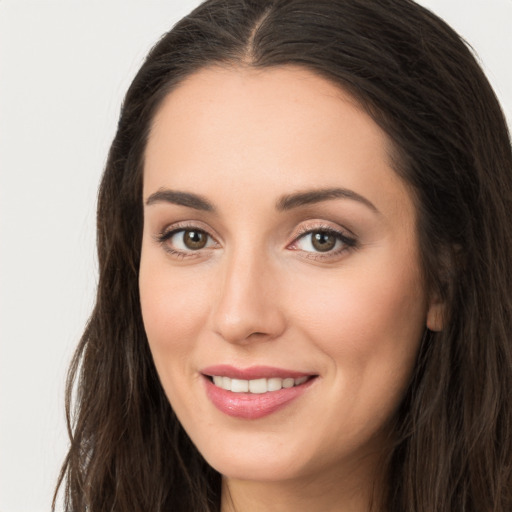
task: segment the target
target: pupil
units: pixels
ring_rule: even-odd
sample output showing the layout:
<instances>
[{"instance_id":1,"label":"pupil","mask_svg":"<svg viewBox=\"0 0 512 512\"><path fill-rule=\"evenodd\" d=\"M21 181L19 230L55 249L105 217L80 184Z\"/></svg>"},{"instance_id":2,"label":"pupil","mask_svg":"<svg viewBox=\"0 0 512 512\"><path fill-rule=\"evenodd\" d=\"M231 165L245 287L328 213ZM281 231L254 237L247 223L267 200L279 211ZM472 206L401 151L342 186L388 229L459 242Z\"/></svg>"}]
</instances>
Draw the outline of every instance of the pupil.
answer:
<instances>
[{"instance_id":1,"label":"pupil","mask_svg":"<svg viewBox=\"0 0 512 512\"><path fill-rule=\"evenodd\" d=\"M187 248L191 249L195 249L195 250L203 248L206 244L207 239L204 233L199 231L186 231L184 235L184 242Z\"/></svg>"},{"instance_id":2,"label":"pupil","mask_svg":"<svg viewBox=\"0 0 512 512\"><path fill-rule=\"evenodd\" d=\"M326 252L334 248L336 241L336 237L330 233L324 232L318 232L313 235L312 243L315 249L321 252Z\"/></svg>"}]
</instances>

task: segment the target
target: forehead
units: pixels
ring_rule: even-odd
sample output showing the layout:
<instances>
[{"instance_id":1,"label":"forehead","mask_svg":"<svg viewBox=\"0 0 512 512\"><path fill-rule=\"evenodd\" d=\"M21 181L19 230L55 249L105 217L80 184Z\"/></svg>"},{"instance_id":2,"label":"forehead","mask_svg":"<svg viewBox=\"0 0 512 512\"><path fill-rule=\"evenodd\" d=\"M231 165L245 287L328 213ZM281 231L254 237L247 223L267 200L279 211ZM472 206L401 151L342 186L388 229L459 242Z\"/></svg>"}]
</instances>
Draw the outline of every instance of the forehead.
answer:
<instances>
[{"instance_id":1,"label":"forehead","mask_svg":"<svg viewBox=\"0 0 512 512\"><path fill-rule=\"evenodd\" d=\"M351 96L335 84L303 68L292 66L258 69L247 67L239 68L216 66L202 69L188 77L167 95L154 118L149 139L149 150L158 143L176 140L176 147L183 141L192 139L203 147L207 146L208 142L229 135L229 142L232 146L264 143L268 146L281 144L283 148L294 138L313 139L316 131L318 136L329 133L341 144L357 148L357 141L364 134L367 139L371 138L372 145L382 157L391 146L385 135L370 119ZM349 130L344 129L350 124Z\"/></svg>"},{"instance_id":2,"label":"forehead","mask_svg":"<svg viewBox=\"0 0 512 512\"><path fill-rule=\"evenodd\" d=\"M284 188L322 188L343 186L376 198L378 202L411 203L411 198L406 186L392 168L392 145L388 137L364 111L353 97L333 83L303 68L287 66L266 69L212 67L203 69L190 76L165 98L153 121L145 156L144 197L162 187L182 189L195 188L199 193L208 195L222 184L231 194L244 195L248 189L265 193Z\"/></svg>"}]
</instances>

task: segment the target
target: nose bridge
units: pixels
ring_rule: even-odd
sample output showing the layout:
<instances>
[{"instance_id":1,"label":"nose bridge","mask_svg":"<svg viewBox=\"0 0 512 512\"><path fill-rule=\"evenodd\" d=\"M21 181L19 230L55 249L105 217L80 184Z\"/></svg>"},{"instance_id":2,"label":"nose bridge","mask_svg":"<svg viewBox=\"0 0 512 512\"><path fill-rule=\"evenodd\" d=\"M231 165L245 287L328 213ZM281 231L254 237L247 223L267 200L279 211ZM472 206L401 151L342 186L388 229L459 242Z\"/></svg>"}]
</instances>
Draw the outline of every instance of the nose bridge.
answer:
<instances>
[{"instance_id":1,"label":"nose bridge","mask_svg":"<svg viewBox=\"0 0 512 512\"><path fill-rule=\"evenodd\" d=\"M278 302L276 271L265 251L250 244L241 244L226 255L218 285L215 303L212 308L214 328L219 335L226 340L233 343L243 343L257 338L268 340L277 337L284 328L284 318Z\"/></svg>"}]
</instances>

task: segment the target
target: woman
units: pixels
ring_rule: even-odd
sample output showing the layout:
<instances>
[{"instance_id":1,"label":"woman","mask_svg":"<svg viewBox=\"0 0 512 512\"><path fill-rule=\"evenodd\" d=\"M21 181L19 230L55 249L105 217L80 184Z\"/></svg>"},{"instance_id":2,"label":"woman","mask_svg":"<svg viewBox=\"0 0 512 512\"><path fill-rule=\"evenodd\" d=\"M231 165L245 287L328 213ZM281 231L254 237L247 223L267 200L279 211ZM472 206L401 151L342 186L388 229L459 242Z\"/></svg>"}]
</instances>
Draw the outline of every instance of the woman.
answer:
<instances>
[{"instance_id":1,"label":"woman","mask_svg":"<svg viewBox=\"0 0 512 512\"><path fill-rule=\"evenodd\" d=\"M437 17L410 1L209 0L175 26L152 50L127 94L101 186L98 209L99 285L96 306L73 362L69 380L68 413L73 382L79 384L71 447L63 468L69 510L246 510L508 511L512 506L512 407L511 403L512 225L508 215L512 201L512 155L505 121L489 84L462 40Z\"/></svg>"}]
</instances>

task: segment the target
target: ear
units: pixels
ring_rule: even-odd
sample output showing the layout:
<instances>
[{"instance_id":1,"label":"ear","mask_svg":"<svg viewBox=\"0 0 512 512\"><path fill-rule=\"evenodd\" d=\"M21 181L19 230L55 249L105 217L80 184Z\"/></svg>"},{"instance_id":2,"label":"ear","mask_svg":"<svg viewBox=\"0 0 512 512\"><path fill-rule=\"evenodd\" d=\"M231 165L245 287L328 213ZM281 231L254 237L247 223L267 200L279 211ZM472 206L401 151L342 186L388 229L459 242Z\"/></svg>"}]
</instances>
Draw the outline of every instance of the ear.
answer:
<instances>
[{"instance_id":1,"label":"ear","mask_svg":"<svg viewBox=\"0 0 512 512\"><path fill-rule=\"evenodd\" d=\"M430 291L430 297L426 320L426 326L430 331L439 332L446 328L446 324L448 320L448 306L447 302L452 294L450 292L456 277L456 269L464 267L464 260L461 246L456 244L439 249L437 253L438 265L437 282Z\"/></svg>"},{"instance_id":2,"label":"ear","mask_svg":"<svg viewBox=\"0 0 512 512\"><path fill-rule=\"evenodd\" d=\"M429 308L427 312L426 323L427 328L431 331L438 332L442 331L445 325L446 309L445 302L437 298L430 302Z\"/></svg>"}]
</instances>

